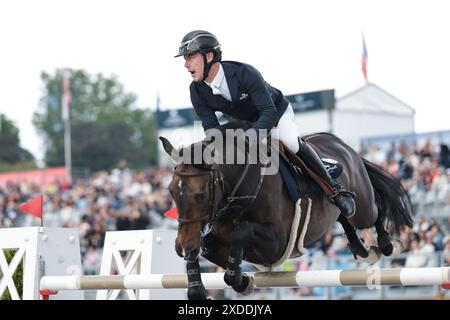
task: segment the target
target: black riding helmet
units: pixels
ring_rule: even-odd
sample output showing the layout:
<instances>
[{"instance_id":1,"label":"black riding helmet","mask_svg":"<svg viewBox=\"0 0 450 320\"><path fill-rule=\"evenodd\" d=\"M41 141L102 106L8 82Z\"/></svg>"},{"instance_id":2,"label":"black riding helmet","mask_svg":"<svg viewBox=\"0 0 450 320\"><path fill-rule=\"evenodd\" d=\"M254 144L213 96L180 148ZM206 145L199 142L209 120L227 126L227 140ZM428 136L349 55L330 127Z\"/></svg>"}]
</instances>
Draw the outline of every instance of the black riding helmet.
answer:
<instances>
[{"instance_id":1,"label":"black riding helmet","mask_svg":"<svg viewBox=\"0 0 450 320\"><path fill-rule=\"evenodd\" d=\"M222 54L220 44L217 39L214 35L207 31L201 30L195 30L186 34L183 38L180 44L178 53L175 57L183 56L187 54L191 54L199 51L202 55L204 60L204 68L203 79L206 78L212 65L216 62L220 62ZM209 52L213 52L214 56L213 60L209 63L207 63L206 54Z\"/></svg>"}]
</instances>

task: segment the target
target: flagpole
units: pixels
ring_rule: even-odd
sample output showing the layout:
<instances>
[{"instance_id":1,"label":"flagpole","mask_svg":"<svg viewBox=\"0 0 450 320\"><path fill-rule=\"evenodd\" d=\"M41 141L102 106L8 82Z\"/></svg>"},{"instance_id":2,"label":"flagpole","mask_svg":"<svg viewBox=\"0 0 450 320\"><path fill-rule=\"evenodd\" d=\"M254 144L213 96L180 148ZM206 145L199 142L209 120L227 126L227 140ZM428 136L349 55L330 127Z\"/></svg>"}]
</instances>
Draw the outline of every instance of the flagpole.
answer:
<instances>
[{"instance_id":1,"label":"flagpole","mask_svg":"<svg viewBox=\"0 0 450 320\"><path fill-rule=\"evenodd\" d=\"M68 178L70 183L72 182L72 178L71 167L72 167L71 162L71 137L70 118L70 114L65 122L64 138L65 156L65 164L66 174Z\"/></svg>"},{"instance_id":2,"label":"flagpole","mask_svg":"<svg viewBox=\"0 0 450 320\"><path fill-rule=\"evenodd\" d=\"M159 90L157 90L156 97L156 105L155 120L156 136L156 140L158 143L159 135L159 123L160 101L160 97ZM160 153L159 142L156 149L157 159L156 159L158 167L161 163L160 158Z\"/></svg>"},{"instance_id":3,"label":"flagpole","mask_svg":"<svg viewBox=\"0 0 450 320\"><path fill-rule=\"evenodd\" d=\"M62 84L63 84L62 109L62 113L64 125L64 148L65 166L66 174L70 184L72 183L72 172L71 167L72 169L71 158L71 132L70 117L71 111L70 113L71 96L69 80L69 73L66 69L63 74Z\"/></svg>"}]
</instances>

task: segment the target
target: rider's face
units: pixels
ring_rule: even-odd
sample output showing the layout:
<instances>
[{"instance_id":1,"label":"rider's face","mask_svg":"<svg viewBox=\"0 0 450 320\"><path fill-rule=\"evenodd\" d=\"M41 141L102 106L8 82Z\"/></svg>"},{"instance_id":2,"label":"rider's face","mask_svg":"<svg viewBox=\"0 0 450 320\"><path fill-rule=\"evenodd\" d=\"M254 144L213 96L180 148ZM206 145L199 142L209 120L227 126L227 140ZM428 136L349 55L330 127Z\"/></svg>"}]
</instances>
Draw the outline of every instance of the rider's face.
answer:
<instances>
[{"instance_id":1,"label":"rider's face","mask_svg":"<svg viewBox=\"0 0 450 320\"><path fill-rule=\"evenodd\" d=\"M194 82L202 81L203 79L204 64L203 57L201 53L198 52L196 53L184 55L185 63L184 62L184 67L190 72Z\"/></svg>"}]
</instances>

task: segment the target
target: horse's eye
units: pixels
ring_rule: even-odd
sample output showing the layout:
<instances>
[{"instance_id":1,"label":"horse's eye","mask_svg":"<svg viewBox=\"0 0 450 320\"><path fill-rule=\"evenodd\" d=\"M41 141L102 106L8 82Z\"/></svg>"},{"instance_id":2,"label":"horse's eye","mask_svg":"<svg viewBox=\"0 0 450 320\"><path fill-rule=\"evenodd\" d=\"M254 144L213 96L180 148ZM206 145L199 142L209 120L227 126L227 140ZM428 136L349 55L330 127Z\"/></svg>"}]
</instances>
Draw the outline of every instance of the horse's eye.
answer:
<instances>
[{"instance_id":1,"label":"horse's eye","mask_svg":"<svg viewBox=\"0 0 450 320\"><path fill-rule=\"evenodd\" d=\"M196 202L199 203L201 203L205 201L205 194L203 193L196 193L194 197Z\"/></svg>"}]
</instances>

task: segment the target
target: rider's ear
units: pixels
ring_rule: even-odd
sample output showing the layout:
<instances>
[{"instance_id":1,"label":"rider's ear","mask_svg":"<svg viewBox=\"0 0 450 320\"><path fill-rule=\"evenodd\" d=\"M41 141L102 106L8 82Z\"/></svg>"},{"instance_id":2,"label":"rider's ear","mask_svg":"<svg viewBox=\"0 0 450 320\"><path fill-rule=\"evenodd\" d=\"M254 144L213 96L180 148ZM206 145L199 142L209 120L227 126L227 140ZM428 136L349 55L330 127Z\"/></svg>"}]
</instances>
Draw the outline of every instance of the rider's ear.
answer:
<instances>
[{"instance_id":1,"label":"rider's ear","mask_svg":"<svg viewBox=\"0 0 450 320\"><path fill-rule=\"evenodd\" d=\"M214 53L212 52L208 52L207 55L207 59L208 63L212 61L213 61L214 57Z\"/></svg>"}]
</instances>

